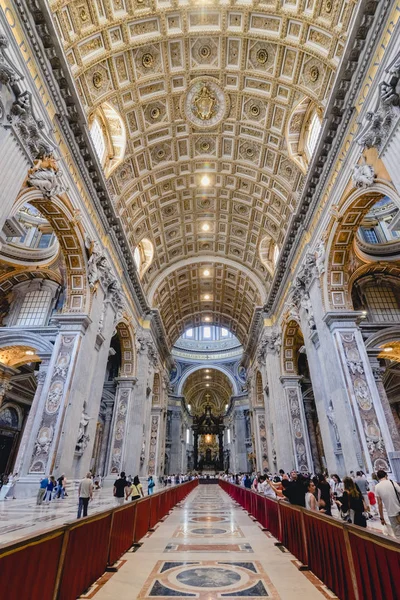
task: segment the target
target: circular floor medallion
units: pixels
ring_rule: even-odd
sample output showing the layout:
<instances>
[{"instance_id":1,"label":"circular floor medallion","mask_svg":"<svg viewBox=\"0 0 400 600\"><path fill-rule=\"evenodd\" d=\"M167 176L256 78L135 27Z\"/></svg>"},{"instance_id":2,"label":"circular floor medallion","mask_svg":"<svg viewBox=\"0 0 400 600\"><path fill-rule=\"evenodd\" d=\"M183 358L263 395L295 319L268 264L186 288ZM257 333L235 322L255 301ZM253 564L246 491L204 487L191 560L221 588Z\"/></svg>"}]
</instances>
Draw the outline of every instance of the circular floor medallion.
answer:
<instances>
[{"instance_id":1,"label":"circular floor medallion","mask_svg":"<svg viewBox=\"0 0 400 600\"><path fill-rule=\"evenodd\" d=\"M227 530L218 528L200 528L196 529L192 529L190 533L192 533L196 535L218 535L223 534L227 532Z\"/></svg>"}]
</instances>

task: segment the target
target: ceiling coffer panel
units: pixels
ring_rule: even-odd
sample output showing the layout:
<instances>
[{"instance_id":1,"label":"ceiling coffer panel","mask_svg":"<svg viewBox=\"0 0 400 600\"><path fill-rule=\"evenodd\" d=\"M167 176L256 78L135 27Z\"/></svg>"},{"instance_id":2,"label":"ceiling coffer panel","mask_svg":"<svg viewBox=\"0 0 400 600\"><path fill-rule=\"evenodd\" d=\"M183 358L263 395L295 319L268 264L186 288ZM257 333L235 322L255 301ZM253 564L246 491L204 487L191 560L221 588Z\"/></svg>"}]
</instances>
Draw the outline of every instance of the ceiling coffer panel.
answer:
<instances>
[{"instance_id":1,"label":"ceiling coffer panel","mask_svg":"<svg viewBox=\"0 0 400 600\"><path fill-rule=\"evenodd\" d=\"M180 3L164 2L162 12L153 0L69 0L49 2L87 118L106 103L121 116L126 133L125 157L109 178L109 190L113 195L117 214L121 217L132 251L143 238L152 241L155 258L141 279L146 293L162 271L186 259L188 266L180 281L177 271L165 279L154 297L172 342L203 313L199 277L191 272L190 259L204 255L238 264L236 272L220 265L223 275L212 292L209 310L213 312L213 320L230 327L245 344L251 318L259 299L253 282L239 270L245 268L267 292L273 275L260 258L260 242L268 236L280 247L295 209L304 180L305 160L291 149L293 132L290 125L300 103L311 105L322 115L336 70L340 62L355 1L301 0L294 2L271 1L219 6L218 1L201 8L196 2ZM204 173L210 177L209 186L201 184Z\"/></svg>"}]
</instances>

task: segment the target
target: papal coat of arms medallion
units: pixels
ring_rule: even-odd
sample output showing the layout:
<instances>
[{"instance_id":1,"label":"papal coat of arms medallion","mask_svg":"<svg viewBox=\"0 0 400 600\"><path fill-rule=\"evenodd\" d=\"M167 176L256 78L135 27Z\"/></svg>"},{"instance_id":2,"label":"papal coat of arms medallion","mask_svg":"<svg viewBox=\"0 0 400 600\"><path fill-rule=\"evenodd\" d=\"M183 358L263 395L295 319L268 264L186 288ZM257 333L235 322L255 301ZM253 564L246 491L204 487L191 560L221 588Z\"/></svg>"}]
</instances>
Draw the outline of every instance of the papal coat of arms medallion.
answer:
<instances>
[{"instance_id":1,"label":"papal coat of arms medallion","mask_svg":"<svg viewBox=\"0 0 400 600\"><path fill-rule=\"evenodd\" d=\"M182 111L190 122L195 126L199 128L212 128L219 124L228 113L229 107L229 99L217 82L217 81L210 77L201 77L192 81L190 88L183 100Z\"/></svg>"}]
</instances>

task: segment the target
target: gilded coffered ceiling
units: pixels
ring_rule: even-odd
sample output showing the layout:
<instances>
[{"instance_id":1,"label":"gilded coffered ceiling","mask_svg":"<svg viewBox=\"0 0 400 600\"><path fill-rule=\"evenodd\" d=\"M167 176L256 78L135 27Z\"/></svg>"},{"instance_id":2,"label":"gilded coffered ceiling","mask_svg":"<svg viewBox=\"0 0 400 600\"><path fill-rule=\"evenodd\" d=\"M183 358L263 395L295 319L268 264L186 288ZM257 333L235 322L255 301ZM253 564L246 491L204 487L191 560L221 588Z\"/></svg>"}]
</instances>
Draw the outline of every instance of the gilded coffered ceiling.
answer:
<instances>
[{"instance_id":1,"label":"gilded coffered ceiling","mask_svg":"<svg viewBox=\"0 0 400 600\"><path fill-rule=\"evenodd\" d=\"M322 115L341 57L355 1L307 0L242 1L116 0L66 0L49 2L80 98L89 119L106 103L119 114L127 138L124 158L109 177L109 189L133 250L144 237L154 245L154 260L141 279L146 293L151 292L151 305L160 310L172 344L187 325L197 325L207 311L214 322L230 327L245 344L254 307L261 305L273 275L273 263L266 261L269 245L281 246L299 198L307 163L301 144L311 109ZM199 258L214 267L211 304L202 303L203 287ZM209 186L202 183L204 173L209 176Z\"/></svg>"},{"instance_id":2,"label":"gilded coffered ceiling","mask_svg":"<svg viewBox=\"0 0 400 600\"><path fill-rule=\"evenodd\" d=\"M214 416L226 412L226 406L230 401L233 392L231 383L226 375L220 371L213 369L199 369L189 376L186 381L183 388L183 394L185 398L186 404L191 406L191 413L194 415L199 415L203 413L206 405L211 405Z\"/></svg>"}]
</instances>

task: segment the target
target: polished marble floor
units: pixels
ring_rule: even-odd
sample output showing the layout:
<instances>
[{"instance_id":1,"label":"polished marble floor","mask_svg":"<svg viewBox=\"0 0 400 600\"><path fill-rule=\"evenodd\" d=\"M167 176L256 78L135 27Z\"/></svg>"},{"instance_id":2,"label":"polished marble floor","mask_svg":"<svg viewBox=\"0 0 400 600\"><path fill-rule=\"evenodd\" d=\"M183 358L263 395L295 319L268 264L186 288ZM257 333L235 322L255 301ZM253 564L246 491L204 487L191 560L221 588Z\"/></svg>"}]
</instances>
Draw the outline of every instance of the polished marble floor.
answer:
<instances>
[{"instance_id":1,"label":"polished marble floor","mask_svg":"<svg viewBox=\"0 0 400 600\"><path fill-rule=\"evenodd\" d=\"M218 486L204 486L200 485L143 541L143 545L135 552L128 552L123 558L118 572L95 585L84 597L99 600L160 600L172 598L208 600L245 598L254 600L269 598L273 600L319 600L325 598L336 598L313 575L298 570L294 557L288 552L283 552L274 545L276 540L264 531Z\"/></svg>"},{"instance_id":2,"label":"polished marble floor","mask_svg":"<svg viewBox=\"0 0 400 600\"><path fill-rule=\"evenodd\" d=\"M55 527L76 519L78 499L77 491L70 487L68 496L62 500L52 500L49 504L36 505L36 497L30 498L13 500L12 498L0 502L0 546L38 532ZM116 505L112 492L112 484L94 492L94 496L89 505L89 515L103 511ZM163 486L157 487L156 492L164 488Z\"/></svg>"}]
</instances>

